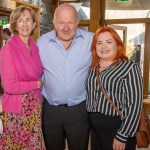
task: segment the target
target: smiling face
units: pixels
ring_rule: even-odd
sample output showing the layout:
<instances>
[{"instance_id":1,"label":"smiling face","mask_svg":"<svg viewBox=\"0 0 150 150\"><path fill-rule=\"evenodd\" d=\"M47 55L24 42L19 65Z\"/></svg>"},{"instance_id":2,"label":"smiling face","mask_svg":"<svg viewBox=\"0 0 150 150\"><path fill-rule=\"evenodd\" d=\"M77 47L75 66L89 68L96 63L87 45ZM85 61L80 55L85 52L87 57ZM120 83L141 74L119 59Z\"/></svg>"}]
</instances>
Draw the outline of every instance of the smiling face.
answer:
<instances>
[{"instance_id":1,"label":"smiling face","mask_svg":"<svg viewBox=\"0 0 150 150\"><path fill-rule=\"evenodd\" d=\"M28 37L29 37L31 33L35 26L35 22L33 22L33 19L30 12L28 10L24 10L21 14L21 15L18 19L16 25L16 29L18 32L19 36L23 38Z\"/></svg>"},{"instance_id":2,"label":"smiling face","mask_svg":"<svg viewBox=\"0 0 150 150\"><path fill-rule=\"evenodd\" d=\"M61 6L56 10L53 22L56 30L57 32L57 34L58 38L65 42L71 41L75 35L76 31L79 21L78 17L77 16L76 11L73 7L66 5L61 5L63 6L59 5Z\"/></svg>"},{"instance_id":3,"label":"smiling face","mask_svg":"<svg viewBox=\"0 0 150 150\"><path fill-rule=\"evenodd\" d=\"M118 48L118 47L115 40L113 39L112 35L108 32L102 32L104 33L100 33L98 36L96 44L96 51L97 55L101 58L99 59L106 60L113 60L113 59L115 56L117 52Z\"/></svg>"}]
</instances>

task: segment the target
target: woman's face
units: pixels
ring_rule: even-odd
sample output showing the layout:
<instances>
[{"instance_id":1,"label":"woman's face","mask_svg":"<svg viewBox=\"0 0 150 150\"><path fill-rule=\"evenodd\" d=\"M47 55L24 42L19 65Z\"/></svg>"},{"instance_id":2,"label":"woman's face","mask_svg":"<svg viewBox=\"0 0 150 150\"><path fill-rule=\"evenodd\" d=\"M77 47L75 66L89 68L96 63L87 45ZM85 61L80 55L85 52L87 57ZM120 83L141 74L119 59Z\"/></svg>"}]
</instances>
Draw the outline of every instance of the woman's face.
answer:
<instances>
[{"instance_id":1,"label":"woman's face","mask_svg":"<svg viewBox=\"0 0 150 150\"><path fill-rule=\"evenodd\" d=\"M19 35L23 38L30 36L31 33L35 26L35 22L33 22L33 19L29 11L28 10L24 10L21 14L21 15L18 19L16 25L16 30L17 30Z\"/></svg>"},{"instance_id":2,"label":"woman's face","mask_svg":"<svg viewBox=\"0 0 150 150\"><path fill-rule=\"evenodd\" d=\"M100 33L97 39L96 46L96 52L99 57L103 60L113 60L113 59L115 56L117 52L118 48L116 41L113 39L112 35L108 32L102 32L104 33Z\"/></svg>"}]
</instances>

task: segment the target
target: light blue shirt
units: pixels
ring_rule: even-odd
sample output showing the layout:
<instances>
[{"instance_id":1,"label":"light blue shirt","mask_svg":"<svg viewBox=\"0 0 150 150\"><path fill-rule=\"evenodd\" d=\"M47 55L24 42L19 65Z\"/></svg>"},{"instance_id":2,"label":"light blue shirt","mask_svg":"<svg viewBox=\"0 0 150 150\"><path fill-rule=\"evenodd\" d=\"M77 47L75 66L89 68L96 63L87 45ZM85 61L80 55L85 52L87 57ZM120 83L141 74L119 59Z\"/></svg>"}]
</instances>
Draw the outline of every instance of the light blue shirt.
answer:
<instances>
[{"instance_id":1,"label":"light blue shirt","mask_svg":"<svg viewBox=\"0 0 150 150\"><path fill-rule=\"evenodd\" d=\"M63 104L68 104L68 106L72 106L76 105L80 103L86 99L85 84L85 79L87 75L87 72L91 63L92 58L90 49L93 36L93 33L80 29L77 29L76 34L68 50L65 50L63 46L57 38L56 35L56 31L54 30L50 32L45 34L38 39L37 44L44 69L43 82L43 89L42 93L51 105L55 105L55 106Z\"/></svg>"}]
</instances>

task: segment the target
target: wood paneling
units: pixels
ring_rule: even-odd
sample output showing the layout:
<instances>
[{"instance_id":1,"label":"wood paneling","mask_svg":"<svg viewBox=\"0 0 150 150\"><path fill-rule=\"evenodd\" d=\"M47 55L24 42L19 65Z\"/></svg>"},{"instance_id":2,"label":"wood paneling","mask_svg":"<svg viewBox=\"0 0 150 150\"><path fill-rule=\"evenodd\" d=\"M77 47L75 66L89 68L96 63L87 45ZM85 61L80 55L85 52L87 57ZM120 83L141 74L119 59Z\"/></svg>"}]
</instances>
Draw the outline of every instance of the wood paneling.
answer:
<instances>
[{"instance_id":1,"label":"wood paneling","mask_svg":"<svg viewBox=\"0 0 150 150\"><path fill-rule=\"evenodd\" d=\"M144 51L144 64L143 71L144 85L144 98L148 98L148 91L149 83L150 69L150 58L149 60L150 56L150 23L146 23L145 26L145 36Z\"/></svg>"},{"instance_id":2,"label":"wood paneling","mask_svg":"<svg viewBox=\"0 0 150 150\"><path fill-rule=\"evenodd\" d=\"M130 24L143 23L150 23L150 18L130 18L126 19L107 19L105 20L105 24Z\"/></svg>"},{"instance_id":3,"label":"wood paneling","mask_svg":"<svg viewBox=\"0 0 150 150\"><path fill-rule=\"evenodd\" d=\"M150 113L150 99L144 99L143 102L143 106L146 113Z\"/></svg>"},{"instance_id":4,"label":"wood paneling","mask_svg":"<svg viewBox=\"0 0 150 150\"><path fill-rule=\"evenodd\" d=\"M0 6L0 16L9 16L13 9L7 9L3 7Z\"/></svg>"},{"instance_id":5,"label":"wood paneling","mask_svg":"<svg viewBox=\"0 0 150 150\"><path fill-rule=\"evenodd\" d=\"M89 31L94 32L97 30L100 25L100 22L102 18L102 9L101 9L103 4L101 3L105 1L103 0L91 0L90 3L90 18Z\"/></svg>"}]
</instances>

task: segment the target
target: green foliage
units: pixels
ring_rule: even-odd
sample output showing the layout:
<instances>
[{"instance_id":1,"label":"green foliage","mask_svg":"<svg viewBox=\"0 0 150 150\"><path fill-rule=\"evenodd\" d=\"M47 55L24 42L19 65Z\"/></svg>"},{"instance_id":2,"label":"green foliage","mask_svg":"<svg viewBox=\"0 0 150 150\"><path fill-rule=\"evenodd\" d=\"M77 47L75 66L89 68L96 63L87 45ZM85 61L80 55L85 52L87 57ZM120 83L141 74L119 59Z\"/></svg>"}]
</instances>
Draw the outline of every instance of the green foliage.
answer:
<instances>
[{"instance_id":1,"label":"green foliage","mask_svg":"<svg viewBox=\"0 0 150 150\"><path fill-rule=\"evenodd\" d=\"M127 42L126 51L126 56L131 60L133 56L134 53L138 50L140 49L137 47L138 46L133 43L135 42Z\"/></svg>"}]
</instances>

